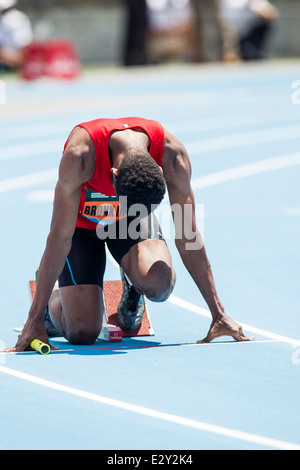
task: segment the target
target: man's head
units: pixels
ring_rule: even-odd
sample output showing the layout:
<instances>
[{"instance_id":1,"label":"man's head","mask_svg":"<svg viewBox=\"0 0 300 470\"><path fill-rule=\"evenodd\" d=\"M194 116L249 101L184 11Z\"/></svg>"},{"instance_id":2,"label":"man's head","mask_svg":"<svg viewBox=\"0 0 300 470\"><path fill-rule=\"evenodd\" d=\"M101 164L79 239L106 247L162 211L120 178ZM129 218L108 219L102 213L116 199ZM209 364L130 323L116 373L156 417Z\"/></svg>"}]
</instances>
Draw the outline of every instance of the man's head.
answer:
<instances>
[{"instance_id":1,"label":"man's head","mask_svg":"<svg viewBox=\"0 0 300 470\"><path fill-rule=\"evenodd\" d=\"M132 204L140 204L144 205L149 213L153 210L153 206L158 206L164 197L166 189L166 183L161 169L147 151L143 149L128 151L117 170L113 169L114 186L119 197L123 196L127 196L127 204L128 210Z\"/></svg>"}]
</instances>

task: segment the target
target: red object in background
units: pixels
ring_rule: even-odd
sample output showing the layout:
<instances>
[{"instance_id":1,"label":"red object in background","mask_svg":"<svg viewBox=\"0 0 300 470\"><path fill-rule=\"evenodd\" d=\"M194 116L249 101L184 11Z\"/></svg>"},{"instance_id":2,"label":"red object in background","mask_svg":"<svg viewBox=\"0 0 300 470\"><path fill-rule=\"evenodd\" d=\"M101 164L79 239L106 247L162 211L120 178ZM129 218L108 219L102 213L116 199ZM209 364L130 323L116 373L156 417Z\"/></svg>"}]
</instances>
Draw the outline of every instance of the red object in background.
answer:
<instances>
[{"instance_id":1,"label":"red object in background","mask_svg":"<svg viewBox=\"0 0 300 470\"><path fill-rule=\"evenodd\" d=\"M34 42L28 47L21 73L22 78L29 80L33 80L39 78L46 77L58 79L73 79L79 76L81 69L81 64L74 44L71 40L53 40L42 42Z\"/></svg>"}]
</instances>

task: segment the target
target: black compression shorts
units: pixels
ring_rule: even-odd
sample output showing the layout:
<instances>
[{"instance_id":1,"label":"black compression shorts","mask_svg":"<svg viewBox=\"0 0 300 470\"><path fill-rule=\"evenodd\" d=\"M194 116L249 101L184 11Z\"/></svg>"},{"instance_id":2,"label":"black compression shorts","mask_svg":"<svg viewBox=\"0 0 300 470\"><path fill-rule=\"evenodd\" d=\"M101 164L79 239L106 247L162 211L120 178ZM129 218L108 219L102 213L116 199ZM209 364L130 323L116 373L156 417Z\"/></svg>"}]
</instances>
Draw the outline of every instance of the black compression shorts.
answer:
<instances>
[{"instance_id":1,"label":"black compression shorts","mask_svg":"<svg viewBox=\"0 0 300 470\"><path fill-rule=\"evenodd\" d=\"M72 246L63 269L59 277L59 287L86 284L96 284L103 288L103 280L106 262L105 244L119 265L123 257L130 249L134 245L146 239L153 238L163 239L156 217L151 214L145 223L146 231L140 233L140 225L134 224L134 238L126 237L124 232L120 231L119 227L119 223L114 224L114 229L111 225L110 232L110 236L103 239L103 229L99 233L99 227L95 230L80 228L76 228L72 240ZM135 221L132 219L127 219L127 229L131 221Z\"/></svg>"}]
</instances>

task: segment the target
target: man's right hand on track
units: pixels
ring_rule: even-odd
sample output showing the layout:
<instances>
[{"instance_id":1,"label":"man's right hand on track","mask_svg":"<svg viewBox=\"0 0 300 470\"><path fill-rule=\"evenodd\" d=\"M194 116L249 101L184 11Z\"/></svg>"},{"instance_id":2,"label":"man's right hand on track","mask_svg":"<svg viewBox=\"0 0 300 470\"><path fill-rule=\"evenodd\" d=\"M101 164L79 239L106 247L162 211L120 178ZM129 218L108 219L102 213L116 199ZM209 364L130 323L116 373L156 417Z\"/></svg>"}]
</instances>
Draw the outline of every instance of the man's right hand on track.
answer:
<instances>
[{"instance_id":1,"label":"man's right hand on track","mask_svg":"<svg viewBox=\"0 0 300 470\"><path fill-rule=\"evenodd\" d=\"M44 343L49 344L51 350L57 350L58 348L50 345L47 333L43 324L39 325L29 319L25 324L23 329L19 335L17 343L14 347L4 349L4 352L16 352L14 353L21 352L27 350L33 350L30 346L31 342L35 339L37 339Z\"/></svg>"}]
</instances>

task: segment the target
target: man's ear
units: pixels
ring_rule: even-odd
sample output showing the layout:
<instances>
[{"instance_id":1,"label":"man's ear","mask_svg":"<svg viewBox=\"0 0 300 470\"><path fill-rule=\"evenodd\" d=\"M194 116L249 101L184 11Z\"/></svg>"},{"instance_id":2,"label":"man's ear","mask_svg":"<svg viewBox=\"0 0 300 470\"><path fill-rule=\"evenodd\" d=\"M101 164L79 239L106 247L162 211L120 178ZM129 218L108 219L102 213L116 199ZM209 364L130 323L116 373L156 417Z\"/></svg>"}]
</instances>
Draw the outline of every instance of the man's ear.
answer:
<instances>
[{"instance_id":1,"label":"man's ear","mask_svg":"<svg viewBox=\"0 0 300 470\"><path fill-rule=\"evenodd\" d=\"M115 168L111 168L112 181L113 183L114 189L116 184L116 179L118 178L119 170Z\"/></svg>"}]
</instances>

